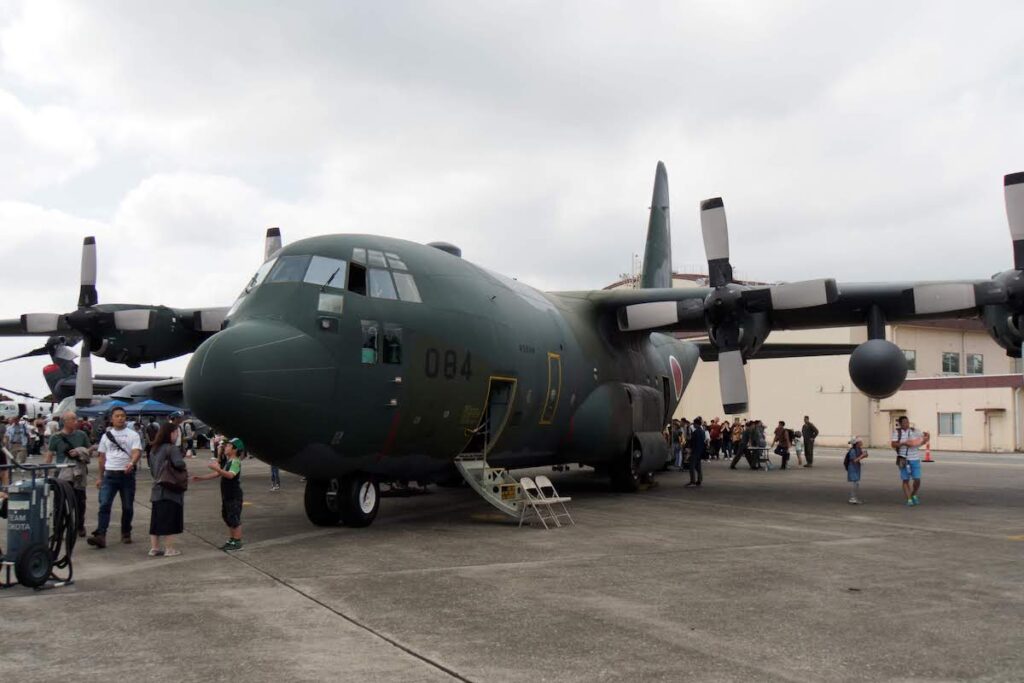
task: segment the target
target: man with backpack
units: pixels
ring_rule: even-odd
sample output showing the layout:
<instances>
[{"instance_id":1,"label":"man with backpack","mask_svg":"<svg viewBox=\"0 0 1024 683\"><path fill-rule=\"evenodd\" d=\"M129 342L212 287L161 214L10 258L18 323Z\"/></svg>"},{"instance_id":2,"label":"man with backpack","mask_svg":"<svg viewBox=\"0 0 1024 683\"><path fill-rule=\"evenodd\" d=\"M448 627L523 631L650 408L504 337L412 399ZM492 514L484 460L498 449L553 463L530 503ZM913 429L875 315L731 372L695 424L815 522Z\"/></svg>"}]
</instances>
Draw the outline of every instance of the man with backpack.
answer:
<instances>
[{"instance_id":1,"label":"man with backpack","mask_svg":"<svg viewBox=\"0 0 1024 683\"><path fill-rule=\"evenodd\" d=\"M121 524L121 543L132 543L131 533L136 480L135 476L136 468L142 452L141 440L135 431L127 428L127 415L122 407L114 407L110 415L111 429L105 431L100 439L98 450L99 456L99 478L95 485L100 489L98 523L97 528L87 540L88 544L97 548L106 548L106 532L109 526L114 495L119 495L122 509Z\"/></svg>"}]
</instances>

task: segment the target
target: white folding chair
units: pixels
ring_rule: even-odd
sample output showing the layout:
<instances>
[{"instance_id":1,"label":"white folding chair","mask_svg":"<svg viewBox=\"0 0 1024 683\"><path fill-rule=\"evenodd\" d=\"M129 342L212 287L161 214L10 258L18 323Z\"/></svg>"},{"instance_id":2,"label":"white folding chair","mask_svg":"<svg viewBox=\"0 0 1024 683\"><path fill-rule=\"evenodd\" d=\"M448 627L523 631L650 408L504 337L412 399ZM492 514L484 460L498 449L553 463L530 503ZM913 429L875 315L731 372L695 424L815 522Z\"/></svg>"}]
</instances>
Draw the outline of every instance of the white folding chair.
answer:
<instances>
[{"instance_id":1,"label":"white folding chair","mask_svg":"<svg viewBox=\"0 0 1024 683\"><path fill-rule=\"evenodd\" d=\"M565 504L571 501L571 497L559 495L549 478L543 475L539 475L535 478L535 482L541 497L549 506L556 524L560 527L561 525L558 520L562 517L566 517L574 527L575 523L568 510ZM559 513L554 505L560 505L562 512Z\"/></svg>"},{"instance_id":2,"label":"white folding chair","mask_svg":"<svg viewBox=\"0 0 1024 683\"><path fill-rule=\"evenodd\" d=\"M540 520L545 529L549 529L546 519L550 519L557 524L557 519L554 518L553 513L548 502L544 500L537 486L530 477L524 477L520 479L520 489L522 493L522 501L520 511L519 527L527 520L527 515L531 512ZM546 518L544 510L547 514Z\"/></svg>"}]
</instances>

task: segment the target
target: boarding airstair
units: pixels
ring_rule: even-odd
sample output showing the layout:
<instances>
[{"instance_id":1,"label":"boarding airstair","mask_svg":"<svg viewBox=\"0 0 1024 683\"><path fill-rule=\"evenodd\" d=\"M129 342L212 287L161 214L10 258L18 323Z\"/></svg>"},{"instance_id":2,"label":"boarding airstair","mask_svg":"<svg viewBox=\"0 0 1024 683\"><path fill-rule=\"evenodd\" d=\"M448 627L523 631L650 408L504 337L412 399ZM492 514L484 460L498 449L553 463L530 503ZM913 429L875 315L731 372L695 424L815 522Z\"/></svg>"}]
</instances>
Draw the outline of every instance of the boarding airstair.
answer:
<instances>
[{"instance_id":1,"label":"boarding airstair","mask_svg":"<svg viewBox=\"0 0 1024 683\"><path fill-rule=\"evenodd\" d=\"M483 453L463 453L455 458L455 465L459 472L474 491L495 508L515 519L520 518L523 501L519 483L505 468L497 468L489 466Z\"/></svg>"}]
</instances>

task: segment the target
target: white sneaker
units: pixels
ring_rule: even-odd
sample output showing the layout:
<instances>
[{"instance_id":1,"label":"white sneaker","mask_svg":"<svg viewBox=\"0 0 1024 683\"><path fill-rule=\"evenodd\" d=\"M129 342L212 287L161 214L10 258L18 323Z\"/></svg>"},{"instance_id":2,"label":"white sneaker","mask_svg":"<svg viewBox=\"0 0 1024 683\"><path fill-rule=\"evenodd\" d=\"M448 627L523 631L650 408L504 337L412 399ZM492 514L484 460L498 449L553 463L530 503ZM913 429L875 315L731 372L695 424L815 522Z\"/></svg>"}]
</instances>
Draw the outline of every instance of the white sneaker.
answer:
<instances>
[{"instance_id":1,"label":"white sneaker","mask_svg":"<svg viewBox=\"0 0 1024 683\"><path fill-rule=\"evenodd\" d=\"M858 505L862 504L862 502L857 498L854 497L850 498L848 502L851 504Z\"/></svg>"}]
</instances>

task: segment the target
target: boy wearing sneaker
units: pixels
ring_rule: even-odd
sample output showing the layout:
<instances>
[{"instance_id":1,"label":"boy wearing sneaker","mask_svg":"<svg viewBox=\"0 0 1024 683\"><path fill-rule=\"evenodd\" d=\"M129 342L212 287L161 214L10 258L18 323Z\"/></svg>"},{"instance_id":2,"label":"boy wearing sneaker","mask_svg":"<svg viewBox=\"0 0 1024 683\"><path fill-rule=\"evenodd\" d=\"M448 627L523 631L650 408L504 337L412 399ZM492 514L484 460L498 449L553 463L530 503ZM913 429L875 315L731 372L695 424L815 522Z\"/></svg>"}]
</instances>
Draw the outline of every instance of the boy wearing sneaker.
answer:
<instances>
[{"instance_id":1,"label":"boy wearing sneaker","mask_svg":"<svg viewBox=\"0 0 1024 683\"><path fill-rule=\"evenodd\" d=\"M897 465L900 472L901 484L907 507L912 507L920 504L920 500L917 494L920 488L921 472L921 463L920 446L929 443L930 435L926 432L921 432L910 427L909 417L904 415L899 418L897 429L892 434L891 446L897 451Z\"/></svg>"},{"instance_id":2,"label":"boy wearing sneaker","mask_svg":"<svg viewBox=\"0 0 1024 683\"><path fill-rule=\"evenodd\" d=\"M859 483L861 476L861 462L868 457L868 453L863 450L863 443L861 439L854 437L848 441L850 447L845 457L844 463L847 473L847 479L851 485L849 503L858 505L862 503L858 496L859 492Z\"/></svg>"},{"instance_id":3,"label":"boy wearing sneaker","mask_svg":"<svg viewBox=\"0 0 1024 683\"><path fill-rule=\"evenodd\" d=\"M243 492L240 484L241 472L241 456L245 448L243 440L236 437L226 442L224 448L224 459L207 464L212 473L202 476L193 476L193 482L220 478L220 483L222 502L222 518L229 529L229 539L220 547L224 551L242 549L242 539L241 516L243 504Z\"/></svg>"}]
</instances>

